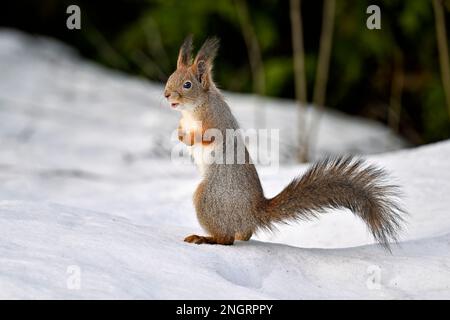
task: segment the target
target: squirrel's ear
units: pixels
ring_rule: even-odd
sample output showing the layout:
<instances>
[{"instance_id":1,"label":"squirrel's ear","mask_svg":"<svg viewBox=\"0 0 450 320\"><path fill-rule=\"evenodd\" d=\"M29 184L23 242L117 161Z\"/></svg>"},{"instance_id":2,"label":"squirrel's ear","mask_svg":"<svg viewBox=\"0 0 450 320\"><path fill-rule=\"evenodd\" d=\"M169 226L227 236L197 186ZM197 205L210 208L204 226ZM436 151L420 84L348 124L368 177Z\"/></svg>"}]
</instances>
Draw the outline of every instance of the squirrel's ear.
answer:
<instances>
[{"instance_id":1,"label":"squirrel's ear","mask_svg":"<svg viewBox=\"0 0 450 320\"><path fill-rule=\"evenodd\" d=\"M201 83L204 88L208 87L211 76L211 72L213 64L214 59L217 53L219 46L219 39L215 37L206 40L200 49L194 61L193 68L196 75L198 79Z\"/></svg>"},{"instance_id":2,"label":"squirrel's ear","mask_svg":"<svg viewBox=\"0 0 450 320\"><path fill-rule=\"evenodd\" d=\"M179 51L179 53L177 63L177 68L185 67L190 65L191 64L192 56L192 47L193 49L192 42L192 35L188 35L184 41Z\"/></svg>"}]
</instances>

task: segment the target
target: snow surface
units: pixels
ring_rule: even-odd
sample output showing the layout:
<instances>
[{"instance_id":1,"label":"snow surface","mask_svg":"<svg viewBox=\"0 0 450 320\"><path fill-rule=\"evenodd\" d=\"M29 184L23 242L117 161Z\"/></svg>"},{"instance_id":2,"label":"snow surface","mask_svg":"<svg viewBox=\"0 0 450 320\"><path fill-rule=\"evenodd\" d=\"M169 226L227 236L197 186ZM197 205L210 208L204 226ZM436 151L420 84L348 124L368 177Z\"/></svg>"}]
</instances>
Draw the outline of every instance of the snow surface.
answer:
<instances>
[{"instance_id":1,"label":"snow surface","mask_svg":"<svg viewBox=\"0 0 450 320\"><path fill-rule=\"evenodd\" d=\"M385 167L403 188L405 206L410 215L400 243L390 254L374 244L363 223L347 211L333 211L317 220L280 227L276 234L264 233L249 242L236 242L235 246L196 246L181 241L187 234L202 233L196 220L191 198L200 177L192 164L175 164L169 160L174 142L169 138L180 116L169 109L162 98L162 86L105 69L81 59L69 48L53 40L33 37L3 28L0 32L0 284L0 298L96 298L124 298L287 299L332 298L383 299L450 298L450 172L449 167L450 141L408 150L380 153L402 148L406 144L378 123L330 112L325 113L320 129L317 157L327 153L370 153L369 162ZM295 176L303 172L308 166L293 164L296 108L292 102L225 93L242 127L252 128L255 102L264 106L267 128L281 128L281 167L275 172L270 168L258 167L267 197L276 194ZM81 288L77 289L70 286L72 265L80 269Z\"/></svg>"}]
</instances>

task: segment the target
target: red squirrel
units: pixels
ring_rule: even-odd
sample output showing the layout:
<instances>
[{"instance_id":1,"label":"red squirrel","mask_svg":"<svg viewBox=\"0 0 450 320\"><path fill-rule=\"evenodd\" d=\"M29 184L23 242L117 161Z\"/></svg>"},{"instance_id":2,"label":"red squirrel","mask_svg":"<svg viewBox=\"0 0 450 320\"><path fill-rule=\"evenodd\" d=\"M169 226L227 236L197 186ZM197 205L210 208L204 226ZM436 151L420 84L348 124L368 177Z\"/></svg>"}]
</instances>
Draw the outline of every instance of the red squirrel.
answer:
<instances>
[{"instance_id":1,"label":"red squirrel","mask_svg":"<svg viewBox=\"0 0 450 320\"><path fill-rule=\"evenodd\" d=\"M193 155L203 177L195 192L193 199L199 223L209 236L189 235L184 241L197 244L214 244L231 245L236 240L248 241L257 230L274 228L274 223L314 218L331 208L347 208L364 221L376 240L389 250L389 242L397 240L398 233L402 225L404 212L398 203L398 186L386 184L386 173L377 167L366 165L363 160L350 157L329 158L313 164L305 174L296 178L276 196L269 199L265 197L255 166L251 163L246 147L244 163L205 163L201 157ZM171 106L182 114L178 130L179 139L193 150L206 148L219 152L233 152L237 150L227 150L224 142L204 138L205 131L212 128L220 131L224 136L229 129L238 130L239 126L212 77L213 62L218 50L219 42L217 38L207 39L193 60L192 55L192 37L188 36L180 49L177 64L177 68L167 81L164 94ZM238 143L243 143L242 137L237 136Z\"/></svg>"}]
</instances>

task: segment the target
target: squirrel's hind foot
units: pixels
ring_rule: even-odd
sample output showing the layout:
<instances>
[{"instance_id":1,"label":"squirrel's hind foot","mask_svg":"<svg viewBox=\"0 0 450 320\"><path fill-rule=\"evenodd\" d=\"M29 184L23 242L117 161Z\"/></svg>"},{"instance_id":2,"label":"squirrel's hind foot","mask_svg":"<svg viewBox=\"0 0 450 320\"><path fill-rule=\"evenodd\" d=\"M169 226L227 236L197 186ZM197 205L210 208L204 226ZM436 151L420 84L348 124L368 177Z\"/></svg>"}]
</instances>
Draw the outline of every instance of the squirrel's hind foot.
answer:
<instances>
[{"instance_id":1,"label":"squirrel's hind foot","mask_svg":"<svg viewBox=\"0 0 450 320\"><path fill-rule=\"evenodd\" d=\"M253 234L250 230L249 232L240 232L236 233L235 238L235 240L246 241L250 240Z\"/></svg>"},{"instance_id":2,"label":"squirrel's hind foot","mask_svg":"<svg viewBox=\"0 0 450 320\"><path fill-rule=\"evenodd\" d=\"M215 244L228 245L232 245L234 241L234 238L222 237L224 238L219 238L208 236L207 236L190 235L184 239L185 242L197 244Z\"/></svg>"}]
</instances>

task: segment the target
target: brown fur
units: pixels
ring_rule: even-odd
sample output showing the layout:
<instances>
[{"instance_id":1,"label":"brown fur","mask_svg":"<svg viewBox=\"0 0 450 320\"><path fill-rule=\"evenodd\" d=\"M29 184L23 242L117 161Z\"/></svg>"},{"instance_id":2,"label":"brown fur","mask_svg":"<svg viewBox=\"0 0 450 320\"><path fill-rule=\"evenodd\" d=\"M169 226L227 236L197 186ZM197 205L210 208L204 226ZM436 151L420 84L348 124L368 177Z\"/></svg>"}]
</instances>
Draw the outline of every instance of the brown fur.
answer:
<instances>
[{"instance_id":1,"label":"brown fur","mask_svg":"<svg viewBox=\"0 0 450 320\"><path fill-rule=\"evenodd\" d=\"M214 136L209 137L204 133L210 128L204 127L203 127L197 130L184 129L181 123L180 122L178 129L178 139L182 142L186 144L187 146L191 146L197 143L201 143L206 146L209 145L214 142L215 138Z\"/></svg>"},{"instance_id":2,"label":"brown fur","mask_svg":"<svg viewBox=\"0 0 450 320\"><path fill-rule=\"evenodd\" d=\"M365 165L363 161L348 157L324 160L315 164L302 176L295 179L278 195L270 200L265 198L256 169L250 161L250 156L245 148L245 164L208 164L198 163L202 170L203 178L194 195L194 204L200 225L211 235L206 237L194 235L185 238L186 242L201 244L233 244L234 240L249 240L256 231L263 228L272 229L275 223L312 218L330 208L348 208L365 222L375 239L389 249L389 240L395 241L402 222L402 210L396 202L398 187L385 184L386 175L381 169ZM225 140L221 143L203 138L203 134L207 128L215 128L221 131L224 137L227 129L239 129L238 124L212 79L212 64L218 48L218 41L214 39L206 41L191 64L192 39L188 38L181 47L176 70L171 76L166 84L165 95L171 103L180 103L177 107L183 114L182 122L189 123L201 121L201 129L179 127L180 140L189 146L212 147L217 152L236 154L236 150L226 150ZM189 80L193 85L188 90L182 86ZM200 139L191 131L200 130ZM236 135L235 141L242 141L242 136Z\"/></svg>"},{"instance_id":3,"label":"brown fur","mask_svg":"<svg viewBox=\"0 0 450 320\"><path fill-rule=\"evenodd\" d=\"M373 166L365 165L363 160L350 157L341 157L332 159L325 159L315 164L302 176L296 178L279 194L273 198L266 201L266 208L260 216L261 222L266 228L270 228L274 222L312 218L330 208L347 208L356 214L364 221L376 240L389 249L389 240L395 241L403 220L402 215L403 211L397 202L398 194L398 186L384 184L386 177L385 171Z\"/></svg>"}]
</instances>

